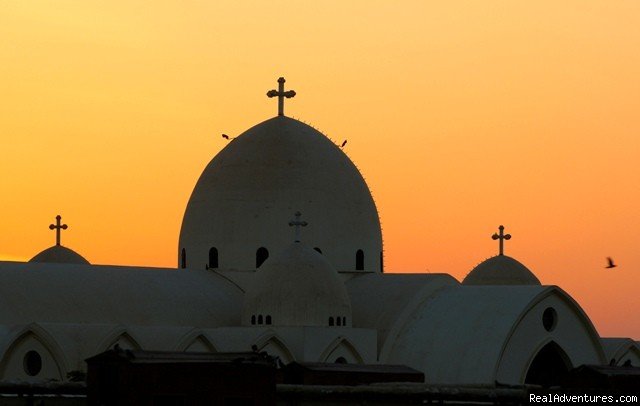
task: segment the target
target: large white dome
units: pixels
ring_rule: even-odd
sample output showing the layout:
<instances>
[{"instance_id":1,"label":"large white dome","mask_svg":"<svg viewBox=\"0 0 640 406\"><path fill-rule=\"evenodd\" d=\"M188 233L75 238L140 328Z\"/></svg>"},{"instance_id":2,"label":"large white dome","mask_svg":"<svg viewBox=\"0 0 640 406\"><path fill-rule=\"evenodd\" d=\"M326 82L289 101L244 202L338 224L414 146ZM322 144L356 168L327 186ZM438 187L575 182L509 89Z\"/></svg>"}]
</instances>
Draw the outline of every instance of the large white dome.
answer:
<instances>
[{"instance_id":1,"label":"large white dome","mask_svg":"<svg viewBox=\"0 0 640 406\"><path fill-rule=\"evenodd\" d=\"M312 127L288 117L279 116L256 125L233 140L207 165L196 185L187 206L182 225L179 244L179 265L189 268L217 267L227 269L249 270L257 268L257 253L260 248L271 254L282 251L292 242L294 232L288 225L295 211L301 211L309 225L304 229L304 241L311 247L318 248L337 271L381 271L382 238L378 214L369 190L359 171L346 155L330 140ZM181 260L183 251L187 261Z\"/></svg>"}]
</instances>

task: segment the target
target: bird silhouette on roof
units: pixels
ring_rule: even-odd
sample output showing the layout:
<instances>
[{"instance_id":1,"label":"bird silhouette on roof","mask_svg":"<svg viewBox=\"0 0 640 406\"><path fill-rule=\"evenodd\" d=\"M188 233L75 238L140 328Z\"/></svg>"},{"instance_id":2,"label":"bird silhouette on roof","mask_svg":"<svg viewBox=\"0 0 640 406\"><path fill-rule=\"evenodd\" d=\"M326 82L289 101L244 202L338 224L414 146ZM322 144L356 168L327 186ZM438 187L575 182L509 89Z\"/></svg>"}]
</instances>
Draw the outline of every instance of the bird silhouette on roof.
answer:
<instances>
[{"instance_id":1,"label":"bird silhouette on roof","mask_svg":"<svg viewBox=\"0 0 640 406\"><path fill-rule=\"evenodd\" d=\"M342 148L346 145L347 141L348 140L344 140L340 147L341 148Z\"/></svg>"},{"instance_id":2,"label":"bird silhouette on roof","mask_svg":"<svg viewBox=\"0 0 640 406\"><path fill-rule=\"evenodd\" d=\"M609 269L617 266L613 261L611 257L607 257L607 260L608 264L605 268Z\"/></svg>"}]
</instances>

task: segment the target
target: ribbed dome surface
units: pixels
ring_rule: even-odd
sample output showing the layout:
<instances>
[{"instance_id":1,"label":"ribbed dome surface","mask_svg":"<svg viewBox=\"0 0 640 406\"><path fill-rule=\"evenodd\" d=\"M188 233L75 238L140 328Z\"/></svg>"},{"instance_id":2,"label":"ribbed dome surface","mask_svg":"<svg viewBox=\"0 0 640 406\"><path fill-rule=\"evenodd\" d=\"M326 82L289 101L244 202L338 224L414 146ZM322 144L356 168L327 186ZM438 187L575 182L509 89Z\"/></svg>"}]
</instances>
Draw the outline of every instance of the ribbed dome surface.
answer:
<instances>
[{"instance_id":1,"label":"ribbed dome surface","mask_svg":"<svg viewBox=\"0 0 640 406\"><path fill-rule=\"evenodd\" d=\"M344 318L347 326L351 326L351 307L346 288L337 273L322 255L300 243L293 243L283 252L273 258L268 259L256 272L255 277L246 293L242 319L242 325L256 324L252 317L259 317L266 325L268 315L271 324L278 326L329 326L329 319Z\"/></svg>"},{"instance_id":2,"label":"ribbed dome surface","mask_svg":"<svg viewBox=\"0 0 640 406\"><path fill-rule=\"evenodd\" d=\"M270 119L255 126L231 141L206 167L196 185L187 206L182 225L179 244L179 255L185 250L187 268L204 268L211 263L209 253L212 247L217 251L220 268L246 270L256 269L256 252L262 246L272 254L283 251L292 241L292 231L288 224L296 211L302 212L302 219L310 224L304 229L304 241L311 247L318 247L337 271L356 270L356 254L360 249L364 255L364 271L379 271L382 242L380 226L377 210L365 181L351 160L330 140L312 127L293 119L283 116Z\"/></svg>"},{"instance_id":3,"label":"ribbed dome surface","mask_svg":"<svg viewBox=\"0 0 640 406\"><path fill-rule=\"evenodd\" d=\"M55 245L42 251L33 257L29 262L56 263L85 264L90 264L87 260L79 254L69 248L59 245Z\"/></svg>"},{"instance_id":4,"label":"ribbed dome surface","mask_svg":"<svg viewBox=\"0 0 640 406\"><path fill-rule=\"evenodd\" d=\"M506 255L497 255L486 260L475 267L465 278L462 283L466 285L541 285L540 281L528 268L518 261Z\"/></svg>"}]
</instances>

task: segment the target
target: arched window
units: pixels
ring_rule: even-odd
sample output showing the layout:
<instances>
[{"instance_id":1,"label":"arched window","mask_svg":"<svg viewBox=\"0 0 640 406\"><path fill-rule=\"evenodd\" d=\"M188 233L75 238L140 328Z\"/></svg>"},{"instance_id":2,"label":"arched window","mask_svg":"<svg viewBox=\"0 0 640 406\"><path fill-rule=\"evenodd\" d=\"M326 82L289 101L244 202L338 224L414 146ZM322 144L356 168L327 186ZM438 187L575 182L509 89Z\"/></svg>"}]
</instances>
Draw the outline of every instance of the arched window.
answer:
<instances>
[{"instance_id":1,"label":"arched window","mask_svg":"<svg viewBox=\"0 0 640 406\"><path fill-rule=\"evenodd\" d=\"M364 270L364 254L363 250L359 249L356 253L356 270Z\"/></svg>"},{"instance_id":2,"label":"arched window","mask_svg":"<svg viewBox=\"0 0 640 406\"><path fill-rule=\"evenodd\" d=\"M218 268L218 252L217 248L213 247L211 247L209 251L209 263L208 268Z\"/></svg>"},{"instance_id":3,"label":"arched window","mask_svg":"<svg viewBox=\"0 0 640 406\"><path fill-rule=\"evenodd\" d=\"M345 326L346 326L346 317L342 317L342 325Z\"/></svg>"},{"instance_id":4,"label":"arched window","mask_svg":"<svg viewBox=\"0 0 640 406\"><path fill-rule=\"evenodd\" d=\"M257 316L253 315L251 317L251 324L254 325L256 324L256 317Z\"/></svg>"},{"instance_id":5,"label":"arched window","mask_svg":"<svg viewBox=\"0 0 640 406\"><path fill-rule=\"evenodd\" d=\"M267 325L271 325L272 323L272 319L270 315L267 315L265 319L265 324Z\"/></svg>"},{"instance_id":6,"label":"arched window","mask_svg":"<svg viewBox=\"0 0 640 406\"><path fill-rule=\"evenodd\" d=\"M186 249L184 248L182 248L181 253L181 267L182 269L186 268L187 259L186 254Z\"/></svg>"},{"instance_id":7,"label":"arched window","mask_svg":"<svg viewBox=\"0 0 640 406\"><path fill-rule=\"evenodd\" d=\"M322 250L318 247L314 247L314 250L321 254L322 254Z\"/></svg>"},{"instance_id":8,"label":"arched window","mask_svg":"<svg viewBox=\"0 0 640 406\"><path fill-rule=\"evenodd\" d=\"M334 326L334 319L333 317L329 317L329 326Z\"/></svg>"},{"instance_id":9,"label":"arched window","mask_svg":"<svg viewBox=\"0 0 640 406\"><path fill-rule=\"evenodd\" d=\"M269 256L269 254L268 250L264 247L261 247L257 250L256 255L256 268L259 268L263 263Z\"/></svg>"},{"instance_id":10,"label":"arched window","mask_svg":"<svg viewBox=\"0 0 640 406\"><path fill-rule=\"evenodd\" d=\"M343 357L338 357L334 362L334 363L343 364L347 364L347 360Z\"/></svg>"},{"instance_id":11,"label":"arched window","mask_svg":"<svg viewBox=\"0 0 640 406\"><path fill-rule=\"evenodd\" d=\"M258 324L261 325L263 324L263 317L262 315L258 315Z\"/></svg>"},{"instance_id":12,"label":"arched window","mask_svg":"<svg viewBox=\"0 0 640 406\"><path fill-rule=\"evenodd\" d=\"M337 326L341 326L341 317L337 317L336 320L337 318Z\"/></svg>"},{"instance_id":13,"label":"arched window","mask_svg":"<svg viewBox=\"0 0 640 406\"><path fill-rule=\"evenodd\" d=\"M381 250L380 255L380 272L383 273L384 273L383 258L383 253Z\"/></svg>"}]
</instances>

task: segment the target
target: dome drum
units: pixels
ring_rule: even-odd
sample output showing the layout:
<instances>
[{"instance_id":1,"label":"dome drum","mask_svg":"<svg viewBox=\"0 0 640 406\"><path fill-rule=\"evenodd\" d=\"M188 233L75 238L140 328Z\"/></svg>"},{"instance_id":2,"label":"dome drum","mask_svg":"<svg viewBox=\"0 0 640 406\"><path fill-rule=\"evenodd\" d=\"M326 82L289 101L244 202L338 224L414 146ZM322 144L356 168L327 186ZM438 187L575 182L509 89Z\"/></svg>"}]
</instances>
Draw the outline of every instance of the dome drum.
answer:
<instances>
[{"instance_id":1,"label":"dome drum","mask_svg":"<svg viewBox=\"0 0 640 406\"><path fill-rule=\"evenodd\" d=\"M263 325L286 326L351 326L351 304L345 285L325 257L301 243L292 243L286 250L267 260L257 272L246 293L241 324L247 326Z\"/></svg>"}]
</instances>

